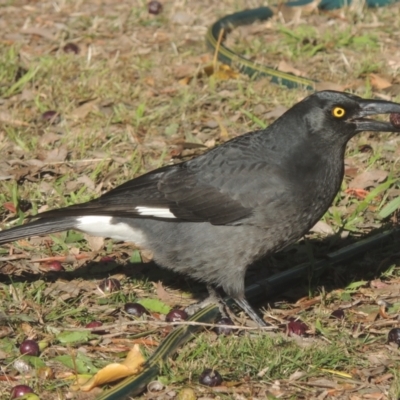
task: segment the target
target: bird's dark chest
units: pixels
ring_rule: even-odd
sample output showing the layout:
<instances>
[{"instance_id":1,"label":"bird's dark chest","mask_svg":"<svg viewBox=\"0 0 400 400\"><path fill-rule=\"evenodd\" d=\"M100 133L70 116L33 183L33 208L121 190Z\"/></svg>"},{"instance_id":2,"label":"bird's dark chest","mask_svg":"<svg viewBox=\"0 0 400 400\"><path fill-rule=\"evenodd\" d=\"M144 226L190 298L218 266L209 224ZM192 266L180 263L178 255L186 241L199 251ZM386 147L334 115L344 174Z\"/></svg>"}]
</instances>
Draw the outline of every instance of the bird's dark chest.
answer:
<instances>
[{"instance_id":1,"label":"bird's dark chest","mask_svg":"<svg viewBox=\"0 0 400 400\"><path fill-rule=\"evenodd\" d=\"M291 187L289 191L292 195L292 199L297 219L297 225L302 234L310 229L323 215L326 212L340 188L343 177L344 164L342 159L331 155L328 157L323 154L306 155L305 153L304 158L295 160L290 171L291 175L288 181Z\"/></svg>"},{"instance_id":2,"label":"bird's dark chest","mask_svg":"<svg viewBox=\"0 0 400 400\"><path fill-rule=\"evenodd\" d=\"M307 149L290 154L282 162L274 172L274 176L278 177L275 183L281 188L276 191L276 196L263 207L258 214L265 230L265 238L268 245L267 253L282 249L288 244L301 238L323 215L327 211L339 189L343 178L343 161L340 154L332 157L332 152L329 156L323 153L313 152Z\"/></svg>"}]
</instances>

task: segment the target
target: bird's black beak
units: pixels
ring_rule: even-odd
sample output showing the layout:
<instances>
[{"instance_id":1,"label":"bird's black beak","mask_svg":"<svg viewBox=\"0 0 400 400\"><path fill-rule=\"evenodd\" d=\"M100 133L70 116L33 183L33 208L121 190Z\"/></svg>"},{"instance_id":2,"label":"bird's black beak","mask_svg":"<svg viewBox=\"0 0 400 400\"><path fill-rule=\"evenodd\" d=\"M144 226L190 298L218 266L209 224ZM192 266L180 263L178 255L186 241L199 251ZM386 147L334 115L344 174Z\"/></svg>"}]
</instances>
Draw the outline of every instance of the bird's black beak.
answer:
<instances>
[{"instance_id":1,"label":"bird's black beak","mask_svg":"<svg viewBox=\"0 0 400 400\"><path fill-rule=\"evenodd\" d=\"M380 100L363 100L365 99L359 101L360 109L356 114L352 116L350 122L356 124L356 132L367 131L396 132L400 132L400 125L395 125L390 122L381 121L377 121L372 119L364 118L367 116L382 114L400 113L400 104L388 101Z\"/></svg>"}]
</instances>

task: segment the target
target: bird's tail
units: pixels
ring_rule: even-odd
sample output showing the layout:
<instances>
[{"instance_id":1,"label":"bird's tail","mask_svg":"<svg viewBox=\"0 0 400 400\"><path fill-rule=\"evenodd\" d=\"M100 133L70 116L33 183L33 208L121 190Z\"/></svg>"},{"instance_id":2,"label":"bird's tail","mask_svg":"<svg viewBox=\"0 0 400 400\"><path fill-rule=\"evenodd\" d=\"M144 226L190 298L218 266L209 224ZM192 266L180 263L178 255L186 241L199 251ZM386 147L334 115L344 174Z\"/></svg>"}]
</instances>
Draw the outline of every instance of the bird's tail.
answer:
<instances>
[{"instance_id":1,"label":"bird's tail","mask_svg":"<svg viewBox=\"0 0 400 400\"><path fill-rule=\"evenodd\" d=\"M68 217L60 218L44 218L33 221L26 224L14 227L6 230L0 231L0 245L21 239L26 237L33 236L49 234L67 230L69 229L73 229L76 222L75 218Z\"/></svg>"}]
</instances>

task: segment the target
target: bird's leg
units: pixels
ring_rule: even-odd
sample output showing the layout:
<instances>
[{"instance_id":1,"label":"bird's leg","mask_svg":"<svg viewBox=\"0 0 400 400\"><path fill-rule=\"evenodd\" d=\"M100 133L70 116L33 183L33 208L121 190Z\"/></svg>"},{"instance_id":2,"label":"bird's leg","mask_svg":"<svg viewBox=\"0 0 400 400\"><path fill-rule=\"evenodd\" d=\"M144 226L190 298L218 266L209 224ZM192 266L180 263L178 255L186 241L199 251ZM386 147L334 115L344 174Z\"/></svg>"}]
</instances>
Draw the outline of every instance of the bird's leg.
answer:
<instances>
[{"instance_id":1,"label":"bird's leg","mask_svg":"<svg viewBox=\"0 0 400 400\"><path fill-rule=\"evenodd\" d=\"M214 287L210 285L207 285L207 289L210 295L204 300L189 306L184 310L189 314L187 315L192 315L196 312L210 304L214 304L218 305L222 317L228 317L226 310L227 308L229 311L229 306L225 303L223 299ZM236 303L257 325L262 326L268 326L266 322L262 319L258 315L245 298L241 298L231 297Z\"/></svg>"},{"instance_id":2,"label":"bird's leg","mask_svg":"<svg viewBox=\"0 0 400 400\"><path fill-rule=\"evenodd\" d=\"M260 326L263 327L268 326L266 322L264 320L260 318L254 309L253 309L245 298L233 298L233 299L242 310L255 322Z\"/></svg>"},{"instance_id":3,"label":"bird's leg","mask_svg":"<svg viewBox=\"0 0 400 400\"><path fill-rule=\"evenodd\" d=\"M205 307L210 304L214 304L218 305L220 313L221 313L222 317L227 317L227 315L225 309L226 305L223 300L222 298L215 289L211 285L207 285L207 289L209 293L209 296L203 300L197 303L191 305L185 308L185 312L186 311L188 315L192 315L201 309Z\"/></svg>"}]
</instances>

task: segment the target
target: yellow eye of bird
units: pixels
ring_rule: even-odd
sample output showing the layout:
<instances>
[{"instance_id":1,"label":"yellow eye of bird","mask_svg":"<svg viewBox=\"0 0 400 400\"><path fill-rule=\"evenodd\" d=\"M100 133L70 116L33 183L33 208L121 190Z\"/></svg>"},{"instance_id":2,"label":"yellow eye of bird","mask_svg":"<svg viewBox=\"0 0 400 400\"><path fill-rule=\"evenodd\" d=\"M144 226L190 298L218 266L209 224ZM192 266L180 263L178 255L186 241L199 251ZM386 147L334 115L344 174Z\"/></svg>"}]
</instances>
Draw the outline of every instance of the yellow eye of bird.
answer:
<instances>
[{"instance_id":1,"label":"yellow eye of bird","mask_svg":"<svg viewBox=\"0 0 400 400\"><path fill-rule=\"evenodd\" d=\"M332 115L337 118L343 118L346 112L344 108L337 106L332 109Z\"/></svg>"}]
</instances>

